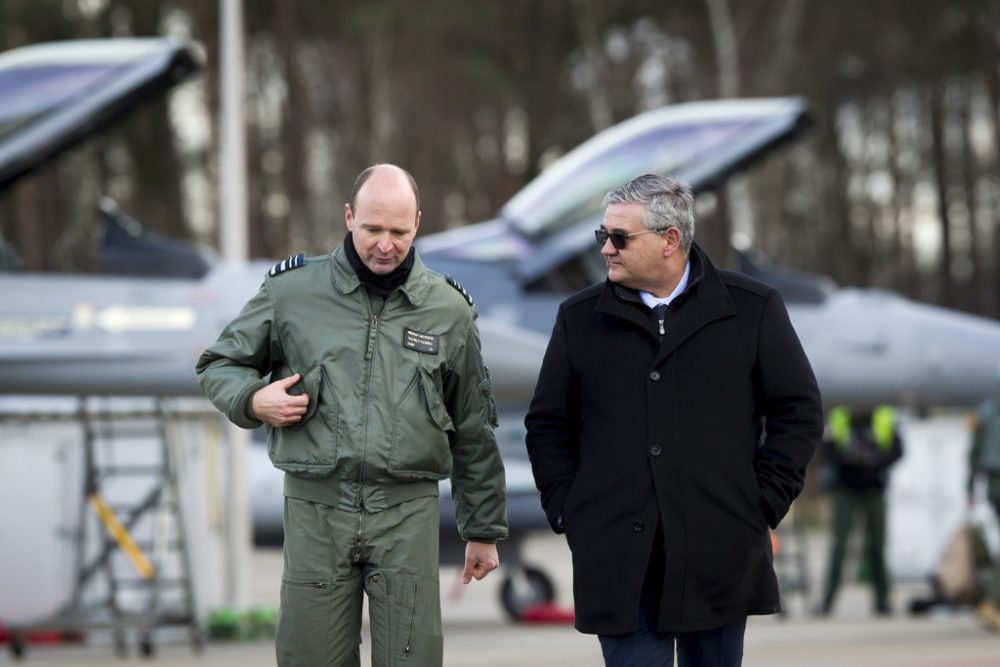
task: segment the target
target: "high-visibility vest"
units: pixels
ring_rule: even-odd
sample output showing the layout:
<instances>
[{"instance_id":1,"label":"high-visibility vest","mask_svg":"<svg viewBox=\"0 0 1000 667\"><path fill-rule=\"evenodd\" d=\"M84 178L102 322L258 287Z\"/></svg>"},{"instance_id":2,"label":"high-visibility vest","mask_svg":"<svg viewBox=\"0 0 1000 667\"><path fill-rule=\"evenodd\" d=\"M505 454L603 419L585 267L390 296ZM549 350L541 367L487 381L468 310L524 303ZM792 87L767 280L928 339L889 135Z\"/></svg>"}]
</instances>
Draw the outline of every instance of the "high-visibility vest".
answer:
<instances>
[{"instance_id":1,"label":"high-visibility vest","mask_svg":"<svg viewBox=\"0 0 1000 667\"><path fill-rule=\"evenodd\" d=\"M879 406L872 412L871 428L877 445L881 450L889 449L893 444L896 419L896 410L889 406ZM851 432L851 415L848 406L837 406L830 410L827 417L827 422L832 439L839 448L847 448L850 442Z\"/></svg>"}]
</instances>

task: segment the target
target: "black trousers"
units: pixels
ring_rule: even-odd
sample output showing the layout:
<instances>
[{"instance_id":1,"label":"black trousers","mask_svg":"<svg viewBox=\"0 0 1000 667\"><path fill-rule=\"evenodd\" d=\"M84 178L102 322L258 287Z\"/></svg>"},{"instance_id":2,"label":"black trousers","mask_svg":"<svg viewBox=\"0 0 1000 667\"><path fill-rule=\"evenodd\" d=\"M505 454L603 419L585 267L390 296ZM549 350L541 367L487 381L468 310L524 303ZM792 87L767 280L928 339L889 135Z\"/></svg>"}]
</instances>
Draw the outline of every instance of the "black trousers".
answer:
<instances>
[{"instance_id":1,"label":"black trousers","mask_svg":"<svg viewBox=\"0 0 1000 667\"><path fill-rule=\"evenodd\" d=\"M665 634L657 632L658 607L664 576L664 556L662 526L658 525L654 547L644 580L639 610L639 624L636 632L625 635L600 635L599 639L606 667L673 667L675 648L679 667L739 667L742 662L746 617L720 627L703 631Z\"/></svg>"}]
</instances>

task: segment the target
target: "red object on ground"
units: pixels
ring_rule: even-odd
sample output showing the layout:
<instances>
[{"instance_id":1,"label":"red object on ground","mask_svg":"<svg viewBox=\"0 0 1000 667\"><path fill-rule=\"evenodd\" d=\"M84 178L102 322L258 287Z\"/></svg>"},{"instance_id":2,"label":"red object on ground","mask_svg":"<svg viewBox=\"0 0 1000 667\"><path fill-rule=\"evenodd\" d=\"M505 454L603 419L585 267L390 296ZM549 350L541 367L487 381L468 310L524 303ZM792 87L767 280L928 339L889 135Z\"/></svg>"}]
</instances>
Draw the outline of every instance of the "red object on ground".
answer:
<instances>
[{"instance_id":1,"label":"red object on ground","mask_svg":"<svg viewBox=\"0 0 1000 667\"><path fill-rule=\"evenodd\" d=\"M537 604L527 606L521 614L520 620L527 623L572 623L575 618L574 610L561 608L550 602Z\"/></svg>"},{"instance_id":2,"label":"red object on ground","mask_svg":"<svg viewBox=\"0 0 1000 667\"><path fill-rule=\"evenodd\" d=\"M78 642L82 640L81 634L73 631L47 630L38 630L29 632L24 635L24 641L29 644L40 645L47 645L58 644L66 642ZM8 643L11 639L9 633L4 625L0 622L0 644Z\"/></svg>"}]
</instances>

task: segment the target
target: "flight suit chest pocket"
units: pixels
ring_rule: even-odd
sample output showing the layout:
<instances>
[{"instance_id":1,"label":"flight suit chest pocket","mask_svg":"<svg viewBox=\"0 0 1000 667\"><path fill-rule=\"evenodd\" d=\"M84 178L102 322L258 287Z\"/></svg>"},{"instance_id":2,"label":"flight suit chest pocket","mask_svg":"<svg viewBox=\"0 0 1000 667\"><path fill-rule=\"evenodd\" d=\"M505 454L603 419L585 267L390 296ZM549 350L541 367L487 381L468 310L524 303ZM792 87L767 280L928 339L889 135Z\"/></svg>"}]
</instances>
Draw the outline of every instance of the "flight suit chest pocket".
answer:
<instances>
[{"instance_id":1,"label":"flight suit chest pocket","mask_svg":"<svg viewBox=\"0 0 1000 667\"><path fill-rule=\"evenodd\" d=\"M455 430L454 424L445 406L442 391L434 377L424 369L418 369L413 378L394 407L391 444L389 459L389 472L399 479L442 479L450 474L451 468L450 436Z\"/></svg>"},{"instance_id":2,"label":"flight suit chest pocket","mask_svg":"<svg viewBox=\"0 0 1000 667\"><path fill-rule=\"evenodd\" d=\"M306 394L309 398L307 410L299 422L289 426L271 429L268 439L268 454L274 466L293 475L308 478L321 478L331 476L336 466L339 423L339 405L321 366L317 366L303 374L301 381L289 388L288 393L292 395Z\"/></svg>"}]
</instances>

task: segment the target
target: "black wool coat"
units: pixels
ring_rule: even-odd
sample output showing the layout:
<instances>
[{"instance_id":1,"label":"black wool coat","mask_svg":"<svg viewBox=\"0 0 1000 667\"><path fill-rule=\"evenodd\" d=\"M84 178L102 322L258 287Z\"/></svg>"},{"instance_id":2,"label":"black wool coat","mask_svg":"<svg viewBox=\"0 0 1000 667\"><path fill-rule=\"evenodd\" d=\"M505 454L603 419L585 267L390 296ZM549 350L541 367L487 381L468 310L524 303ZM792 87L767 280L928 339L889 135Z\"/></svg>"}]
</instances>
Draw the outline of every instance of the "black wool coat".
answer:
<instances>
[{"instance_id":1,"label":"black wool coat","mask_svg":"<svg viewBox=\"0 0 1000 667\"><path fill-rule=\"evenodd\" d=\"M690 254L691 270L687 289L668 306L664 337L636 292L610 282L590 287L566 300L560 307L526 420L528 452L544 509L555 531L565 533L572 553L577 630L587 633L622 634L636 631L640 593L658 522L662 521L666 567L658 623L660 632L685 632L714 628L746 615L779 612L779 595L767 528L778 524L803 486L805 468L823 435L823 414L816 380L777 291L740 273L717 271L696 244Z\"/></svg>"}]
</instances>

